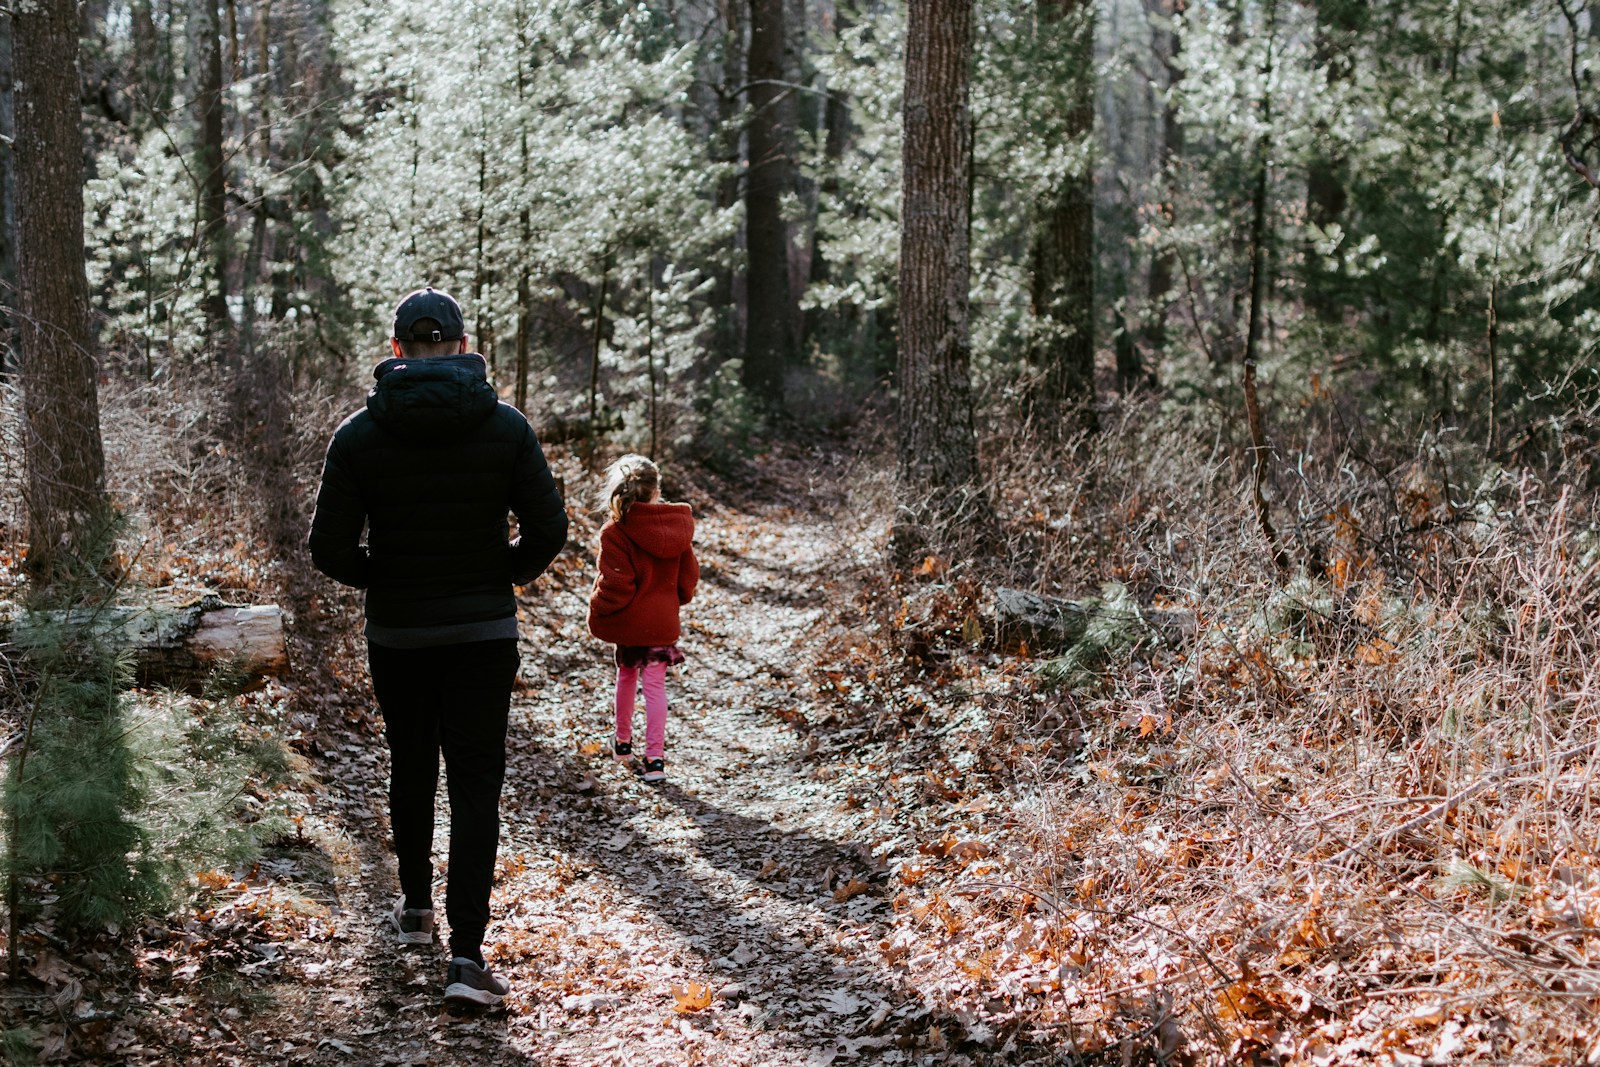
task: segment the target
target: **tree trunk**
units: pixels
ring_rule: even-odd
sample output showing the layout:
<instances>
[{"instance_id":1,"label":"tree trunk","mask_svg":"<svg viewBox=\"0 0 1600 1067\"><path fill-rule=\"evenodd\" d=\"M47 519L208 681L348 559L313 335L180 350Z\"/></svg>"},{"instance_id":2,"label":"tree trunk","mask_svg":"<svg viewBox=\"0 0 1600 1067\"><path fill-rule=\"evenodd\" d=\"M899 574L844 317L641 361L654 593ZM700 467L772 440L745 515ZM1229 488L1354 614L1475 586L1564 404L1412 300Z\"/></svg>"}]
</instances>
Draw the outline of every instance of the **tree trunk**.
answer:
<instances>
[{"instance_id":1,"label":"tree trunk","mask_svg":"<svg viewBox=\"0 0 1600 1067\"><path fill-rule=\"evenodd\" d=\"M227 296L227 270L229 259L229 236L226 223L226 192L223 141L224 104L223 99L221 33L216 0L197 0L192 9L194 24L190 32L194 119L198 138L194 154L194 172L199 183L198 215L201 259L207 266L207 291L204 305L212 347L226 350L230 326Z\"/></svg>"},{"instance_id":2,"label":"tree trunk","mask_svg":"<svg viewBox=\"0 0 1600 1067\"><path fill-rule=\"evenodd\" d=\"M1350 36L1365 27L1365 4L1352 0L1319 0L1316 11L1313 69L1322 71L1330 88L1347 79L1354 69L1350 52ZM1313 154L1308 164L1306 194L1306 218L1311 225L1325 231L1343 218L1348 198L1343 176L1345 161L1323 145ZM1336 261L1332 271L1324 266L1322 252L1309 246L1306 250L1306 304L1322 323L1335 324L1341 317L1341 299L1336 289L1340 271ZM1322 124L1318 129L1319 140L1326 140L1330 132Z\"/></svg>"},{"instance_id":3,"label":"tree trunk","mask_svg":"<svg viewBox=\"0 0 1600 1067\"><path fill-rule=\"evenodd\" d=\"M1258 144L1250 232L1250 278L1248 324L1243 363L1243 389L1252 455L1252 497L1259 525L1279 570L1285 570L1289 562L1277 540L1264 490L1270 471L1270 446L1267 439L1257 391L1257 368L1269 285L1267 275L1269 233L1267 220L1272 144L1273 100L1267 89L1261 104L1265 130ZM1270 87L1275 57L1276 0L1268 0L1266 58L1261 74L1261 85Z\"/></svg>"},{"instance_id":4,"label":"tree trunk","mask_svg":"<svg viewBox=\"0 0 1600 1067\"><path fill-rule=\"evenodd\" d=\"M589 415L588 420L591 430L585 449L585 462L593 462L594 448L599 432L598 391L601 354L604 337L604 318L611 261L609 253L602 260L602 273L597 291L592 332L590 379L589 388Z\"/></svg>"},{"instance_id":5,"label":"tree trunk","mask_svg":"<svg viewBox=\"0 0 1600 1067\"><path fill-rule=\"evenodd\" d=\"M781 196L791 186L782 105L784 14L782 0L750 0L749 98L752 111L748 132L749 164L745 198L746 210L748 311L743 382L753 395L768 405L781 406L784 369L791 357L791 324L795 312L789 282L787 226L781 215Z\"/></svg>"},{"instance_id":6,"label":"tree trunk","mask_svg":"<svg viewBox=\"0 0 1600 1067\"><path fill-rule=\"evenodd\" d=\"M17 237L15 155L13 150L14 120L13 24L10 12L0 12L0 375L9 374L14 368L15 357L11 308L16 305L17 259Z\"/></svg>"},{"instance_id":7,"label":"tree trunk","mask_svg":"<svg viewBox=\"0 0 1600 1067\"><path fill-rule=\"evenodd\" d=\"M1081 174L1071 176L1042 203L1031 250L1031 305L1039 329L1028 354L1037 376L1030 405L1046 430L1070 435L1080 430L1094 430L1094 238L1093 167L1085 166ZM1070 141L1091 136L1093 128L1094 9L1086 0L1039 0L1038 13L1041 27L1059 30L1058 39L1066 46L1072 69L1072 103L1064 125L1064 137Z\"/></svg>"},{"instance_id":8,"label":"tree trunk","mask_svg":"<svg viewBox=\"0 0 1600 1067\"><path fill-rule=\"evenodd\" d=\"M899 402L897 504L893 535L895 555L904 564L929 545L931 529L954 534L983 531L991 513L980 483L970 379L969 286L969 182L972 154L969 96L973 22L972 0L913 0L909 5L906 53L899 288Z\"/></svg>"},{"instance_id":9,"label":"tree trunk","mask_svg":"<svg viewBox=\"0 0 1600 1067\"><path fill-rule=\"evenodd\" d=\"M74 561L76 537L96 533L108 510L84 249L83 210L83 150L77 62L79 36L77 5L71 0L37 0L14 11L16 157L31 161L17 173L19 324L25 450L28 472L29 571L46 585Z\"/></svg>"},{"instance_id":10,"label":"tree trunk","mask_svg":"<svg viewBox=\"0 0 1600 1067\"><path fill-rule=\"evenodd\" d=\"M843 91L827 83L825 100L822 109L824 174L818 192L818 209L822 199L837 197L839 189L837 167L849 142L850 126L849 98ZM830 280L830 267L822 253L814 217L811 231L808 285L820 285ZM819 340L825 313L816 307L804 311L801 336L802 345L808 349ZM835 10L835 38L840 36L852 25L847 12ZM845 311L846 315L854 315L854 311Z\"/></svg>"},{"instance_id":11,"label":"tree trunk","mask_svg":"<svg viewBox=\"0 0 1600 1067\"><path fill-rule=\"evenodd\" d=\"M132 41L137 75L133 89L137 106L149 114L164 115L171 107L173 91L170 29L157 29L153 0L135 0L130 7Z\"/></svg>"},{"instance_id":12,"label":"tree trunk","mask_svg":"<svg viewBox=\"0 0 1600 1067\"><path fill-rule=\"evenodd\" d=\"M111 645L132 655L137 683L147 686L199 687L217 669L229 669L251 680L282 673L288 665L282 610L278 605L230 605L211 593L189 602L159 601L146 605L102 605L91 609L0 615L0 637L27 649L37 641L36 631L59 627L64 621L94 633Z\"/></svg>"},{"instance_id":13,"label":"tree trunk","mask_svg":"<svg viewBox=\"0 0 1600 1067\"><path fill-rule=\"evenodd\" d=\"M717 160L730 166L716 187L716 204L719 209L730 208L739 201L740 181L737 169L743 132L739 118L741 89L745 76L746 58L743 11L746 0L719 0L723 28L721 77L717 92L718 109ZM744 352L743 311L747 304L747 292L740 284L731 265L735 250L730 248L727 260L718 262L714 268L713 302L718 311L716 342L718 360L731 359Z\"/></svg>"},{"instance_id":14,"label":"tree trunk","mask_svg":"<svg viewBox=\"0 0 1600 1067\"><path fill-rule=\"evenodd\" d=\"M1172 294L1176 280L1176 256L1170 244L1176 213L1176 186L1173 163L1183 151L1183 132L1173 97L1184 72L1178 64L1182 41L1173 24L1176 15L1184 9L1184 0L1147 0L1148 10L1156 23L1152 32L1152 47L1165 73L1164 96L1161 106L1161 133L1158 151L1158 177L1162 200L1159 206L1157 225L1164 231L1149 270L1147 289L1149 304L1143 331L1144 350L1152 364L1148 370L1141 364L1124 375L1119 368L1119 389L1124 392L1135 386L1141 376L1147 384L1155 385L1155 370L1167 343L1167 321L1173 301Z\"/></svg>"}]
</instances>

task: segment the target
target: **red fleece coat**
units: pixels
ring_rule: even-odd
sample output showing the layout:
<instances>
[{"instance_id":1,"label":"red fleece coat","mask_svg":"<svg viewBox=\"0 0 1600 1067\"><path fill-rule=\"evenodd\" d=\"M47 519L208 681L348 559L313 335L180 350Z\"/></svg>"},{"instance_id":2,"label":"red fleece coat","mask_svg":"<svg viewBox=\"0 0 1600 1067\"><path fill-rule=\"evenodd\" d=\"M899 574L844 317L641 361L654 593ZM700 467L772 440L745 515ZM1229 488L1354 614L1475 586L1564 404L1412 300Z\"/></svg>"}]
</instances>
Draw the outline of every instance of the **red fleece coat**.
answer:
<instances>
[{"instance_id":1,"label":"red fleece coat","mask_svg":"<svg viewBox=\"0 0 1600 1067\"><path fill-rule=\"evenodd\" d=\"M700 572L691 545L694 523L690 506L682 503L634 503L623 522L608 521L602 526L597 579L589 600L589 628L595 637L618 645L661 646L674 644L680 637L679 608L693 597Z\"/></svg>"}]
</instances>

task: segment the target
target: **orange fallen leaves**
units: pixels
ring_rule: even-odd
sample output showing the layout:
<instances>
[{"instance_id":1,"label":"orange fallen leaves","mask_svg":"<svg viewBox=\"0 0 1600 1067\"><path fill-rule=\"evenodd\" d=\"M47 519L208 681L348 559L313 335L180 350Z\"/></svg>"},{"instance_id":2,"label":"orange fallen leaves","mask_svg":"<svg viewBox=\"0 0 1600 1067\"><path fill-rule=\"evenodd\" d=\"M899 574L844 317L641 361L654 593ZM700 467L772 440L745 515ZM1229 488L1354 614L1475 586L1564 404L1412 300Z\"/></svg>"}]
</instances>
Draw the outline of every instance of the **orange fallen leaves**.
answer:
<instances>
[{"instance_id":1,"label":"orange fallen leaves","mask_svg":"<svg viewBox=\"0 0 1600 1067\"><path fill-rule=\"evenodd\" d=\"M840 886L833 892L833 900L837 903L842 903L870 890L870 883L859 879L853 878Z\"/></svg>"},{"instance_id":2,"label":"orange fallen leaves","mask_svg":"<svg viewBox=\"0 0 1600 1067\"><path fill-rule=\"evenodd\" d=\"M673 1011L686 1014L702 1011L711 1006L713 997L710 987L706 984L694 981L687 981L681 984L675 984L669 988L674 998Z\"/></svg>"}]
</instances>

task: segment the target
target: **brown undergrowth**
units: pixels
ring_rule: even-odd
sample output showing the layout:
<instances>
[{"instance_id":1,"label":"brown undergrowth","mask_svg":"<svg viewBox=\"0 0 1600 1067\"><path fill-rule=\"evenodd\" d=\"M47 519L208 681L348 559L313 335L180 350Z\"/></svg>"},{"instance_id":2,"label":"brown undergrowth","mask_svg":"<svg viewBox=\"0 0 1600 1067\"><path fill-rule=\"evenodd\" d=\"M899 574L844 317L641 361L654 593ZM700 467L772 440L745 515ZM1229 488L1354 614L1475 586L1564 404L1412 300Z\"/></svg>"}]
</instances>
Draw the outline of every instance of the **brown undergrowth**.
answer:
<instances>
[{"instance_id":1,"label":"brown undergrowth","mask_svg":"<svg viewBox=\"0 0 1600 1067\"><path fill-rule=\"evenodd\" d=\"M890 485L883 441L785 443L744 470L717 474L669 463L669 489L704 517L710 565L696 639L706 646L703 720L680 749L694 828L727 824L743 851L662 844L653 851L665 889L642 895L644 937L685 921L669 902L673 864L710 856L749 874L744 888L692 877L683 888L771 896L759 915L819 905L841 956L800 952L761 963L761 944L728 942L729 962L784 977L797 960L816 971L802 987L829 992L834 1061L1098 1064L1600 1062L1593 1036L1600 873L1593 806L1600 581L1591 452L1571 447L1554 467L1512 469L1434 440L1400 454L1365 453L1331 410L1307 414L1300 447L1278 454L1271 502L1293 570L1280 574L1256 528L1244 457L1158 407L1134 405L1084 448L1030 449L1026 432L997 433L985 456L1009 549L1003 559L934 552L899 575L884 570ZM442 1017L412 1024L400 1005L431 1000L428 973L384 977L369 917L381 910L381 747L361 672L358 600L259 553L248 468L184 390L110 396L106 420L126 506L144 512L127 568L148 585L192 585L291 604L295 684L232 698L250 724L302 753L324 780L278 796L295 828L253 864L198 873L192 908L93 945L64 943L46 924L25 931L28 974L3 1022L30 1027L44 1057L158 1062L176 1049L214 1062L327 1061L380 1051L394 1062L464 1030ZM672 820L578 758L596 745L552 743L524 754L549 781L525 852L563 879L563 850L601 870L639 811ZM548 678L518 696L557 741L604 672L580 634L587 557L575 551L531 601ZM1022 649L997 642L993 590L1007 585L1098 604L1097 622L1074 650ZM752 1056L809 1055L806 1023L732 1014L739 994L710 984L716 1047ZM566 1005L537 998L471 1035L510 1056L623 1033L607 1016L551 1038L528 1027ZM798 838L742 812L783 806L784 791L825 861L815 872L781 850ZM747 798L722 795L729 733L756 742ZM300 405L297 438L314 454L337 416L331 405ZM343 1029L308 1038L290 1020L334 1010L314 998L335 987ZM590 475L572 457L553 457L577 504ZM755 694L765 701L737 730L721 719ZM316 455L291 462L307 507ZM533 962L570 950L555 922ZM795 573L783 537L807 538L808 565ZM684 955L672 968L707 974L721 966ZM604 817L609 834L595 849L583 821ZM553 894L557 919L583 895ZM632 971L675 1016L670 995Z\"/></svg>"},{"instance_id":2,"label":"brown undergrowth","mask_svg":"<svg viewBox=\"0 0 1600 1067\"><path fill-rule=\"evenodd\" d=\"M840 635L828 666L876 733L895 732L938 784L955 754L926 744L939 725L984 709L984 735L955 789L1005 796L1004 868L917 882L915 908L978 900L967 932L989 991L1023 985L1040 994L1022 1007L1033 1032L1053 1031L1081 1063L1600 1063L1593 1000L1600 991L1600 830L1589 789L1600 762L1600 552L1591 450L1570 449L1558 470L1509 469L1433 439L1404 456L1367 455L1337 433L1337 412L1308 414L1303 451L1279 455L1272 501L1294 569L1279 573L1254 521L1244 458L1152 406L1138 406L1077 450L1026 449L1015 431L990 453L1012 561L986 568L933 556L864 599L855 636ZM1002 656L993 646L992 586L1022 582L1036 591L1117 605L1116 619L1073 651ZM1193 617L1182 640L1163 640L1138 621L1164 611Z\"/></svg>"}]
</instances>

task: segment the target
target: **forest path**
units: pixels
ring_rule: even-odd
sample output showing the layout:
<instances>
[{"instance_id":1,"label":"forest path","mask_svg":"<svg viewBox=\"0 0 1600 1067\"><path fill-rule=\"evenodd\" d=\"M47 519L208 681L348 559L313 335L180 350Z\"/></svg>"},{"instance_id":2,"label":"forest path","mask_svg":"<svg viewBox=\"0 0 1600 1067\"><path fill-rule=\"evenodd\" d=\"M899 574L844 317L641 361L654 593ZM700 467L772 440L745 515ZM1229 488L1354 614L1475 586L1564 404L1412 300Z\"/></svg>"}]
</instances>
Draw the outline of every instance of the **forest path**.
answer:
<instances>
[{"instance_id":1,"label":"forest path","mask_svg":"<svg viewBox=\"0 0 1600 1067\"><path fill-rule=\"evenodd\" d=\"M815 640L844 543L826 514L808 507L766 506L757 514L715 507L700 517L696 538L704 575L699 595L685 611L687 663L669 681L668 782L652 787L606 756L614 672L607 653L585 630L586 582L561 584L530 613L523 671L530 688L514 709L493 959L515 986L508 1045L542 1063L814 1064L846 1060L889 1041L870 1036L908 996L883 966L879 949L889 904L881 893L837 894L834 887L871 872L871 849L837 834L837 813L846 800L804 767L796 734L785 722L807 700L806 642Z\"/></svg>"},{"instance_id":2,"label":"forest path","mask_svg":"<svg viewBox=\"0 0 1600 1067\"><path fill-rule=\"evenodd\" d=\"M380 917L392 899L393 863L386 840L384 761L368 739L347 746L338 758L350 771L327 782L346 833L338 907L347 918L316 980L326 985L268 1025L266 1047L300 1062L429 1063L815 1065L856 1062L972 1062L952 1049L905 1051L899 1035L926 1028L927 1007L881 950L894 922L885 852L898 836L892 812L816 756L817 689L811 666L836 626L833 605L856 594L848 559L870 549L843 499L848 464L838 456L810 455L751 491L765 497L733 504L698 499L696 547L703 571L700 591L684 612L686 664L669 677L668 782L653 787L607 756L614 674L610 649L587 633L587 596L593 572L592 545L564 555L523 599L521 683L513 697L498 874L486 953L513 989L504 1008L462 1016L441 1009L442 952L394 945ZM441 880L449 817L441 782L435 850Z\"/></svg>"}]
</instances>

